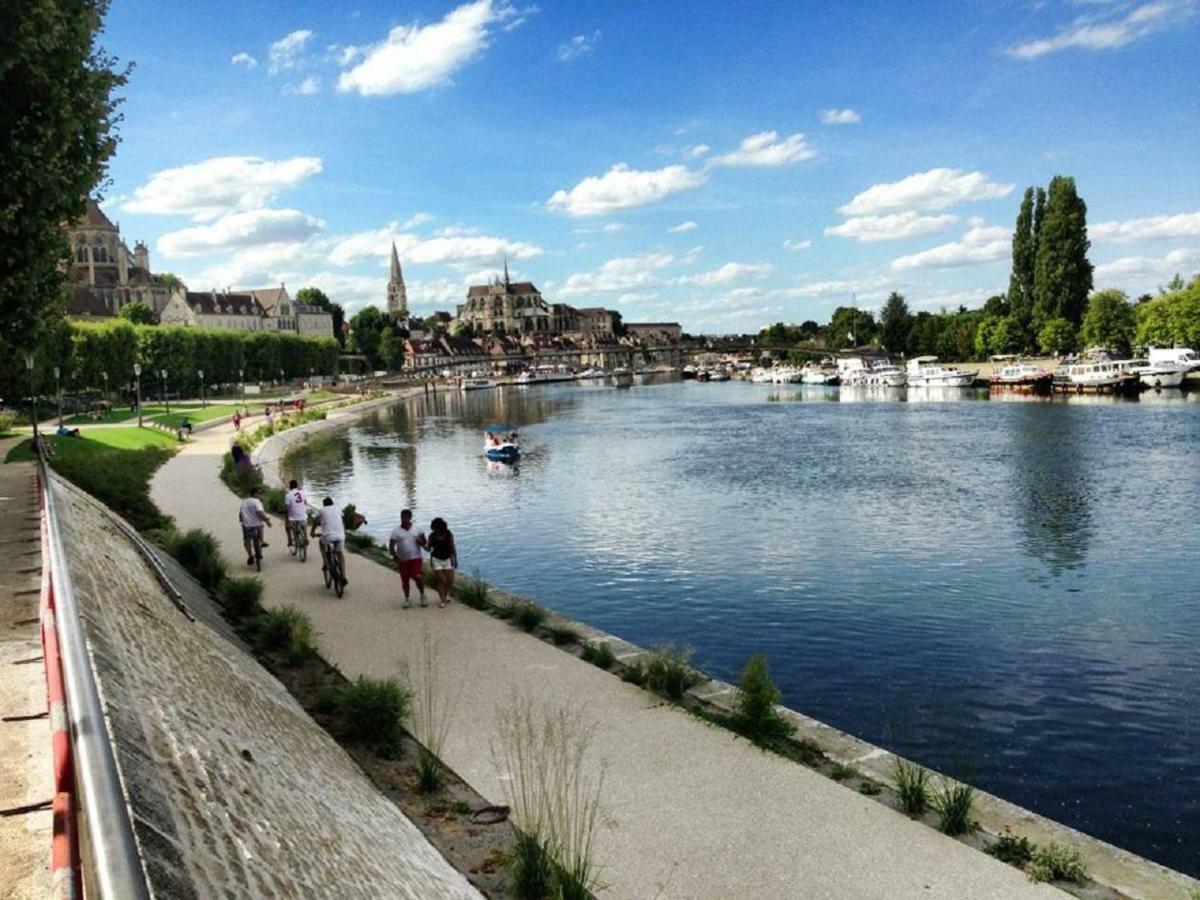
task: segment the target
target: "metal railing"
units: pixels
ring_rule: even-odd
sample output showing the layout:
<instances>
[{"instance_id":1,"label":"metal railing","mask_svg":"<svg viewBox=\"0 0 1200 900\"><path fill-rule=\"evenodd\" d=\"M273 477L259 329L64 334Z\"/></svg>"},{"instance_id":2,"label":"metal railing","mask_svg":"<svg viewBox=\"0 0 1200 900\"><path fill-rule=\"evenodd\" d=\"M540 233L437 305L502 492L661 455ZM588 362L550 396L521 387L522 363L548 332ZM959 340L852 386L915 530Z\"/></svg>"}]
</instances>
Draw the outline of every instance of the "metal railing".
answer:
<instances>
[{"instance_id":1,"label":"metal railing","mask_svg":"<svg viewBox=\"0 0 1200 900\"><path fill-rule=\"evenodd\" d=\"M80 896L79 883L82 878L102 900L149 900L149 891L102 707L68 570L62 537L58 523L49 468L43 461L38 469L42 503L43 557L43 642L47 649L45 660L51 699L60 688L58 710L51 708L51 719L58 718L67 740L55 742L56 795L68 795L70 801L63 805L61 821L55 823L55 889L63 896ZM88 851L87 872L76 871L81 840ZM59 865L58 846L64 843L70 847L63 853L70 863Z\"/></svg>"}]
</instances>

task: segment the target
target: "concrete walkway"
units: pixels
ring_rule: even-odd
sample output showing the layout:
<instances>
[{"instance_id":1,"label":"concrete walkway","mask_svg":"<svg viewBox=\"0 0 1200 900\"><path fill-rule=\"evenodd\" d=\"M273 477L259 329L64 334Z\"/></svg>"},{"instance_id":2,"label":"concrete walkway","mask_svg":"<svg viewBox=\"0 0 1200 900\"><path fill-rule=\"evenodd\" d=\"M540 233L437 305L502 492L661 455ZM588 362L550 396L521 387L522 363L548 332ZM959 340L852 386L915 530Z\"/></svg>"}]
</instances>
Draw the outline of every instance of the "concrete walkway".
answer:
<instances>
[{"instance_id":1,"label":"concrete walkway","mask_svg":"<svg viewBox=\"0 0 1200 900\"><path fill-rule=\"evenodd\" d=\"M444 758L485 797L501 803L504 795L490 755L496 709L507 707L518 693L583 710L597 725L592 750L608 764L604 798L606 821L596 842L608 898L868 898L945 900L1046 898L1067 895L1044 885L1034 885L1022 874L803 767L765 753L497 619L452 602L448 609L401 608L396 573L352 555L348 561L350 584L342 601L323 588L315 556L303 565L290 558L278 521L263 563L266 605L294 604L313 618L323 655L349 676L401 677L406 661L416 661L426 626L438 643L443 678L461 688ZM152 500L182 528L203 528L215 534L234 572L247 571L235 515L239 501L218 479L220 457L231 441L232 430L220 427L201 434L158 472L152 484ZM372 508L370 497L343 497L380 521L399 513Z\"/></svg>"}]
</instances>

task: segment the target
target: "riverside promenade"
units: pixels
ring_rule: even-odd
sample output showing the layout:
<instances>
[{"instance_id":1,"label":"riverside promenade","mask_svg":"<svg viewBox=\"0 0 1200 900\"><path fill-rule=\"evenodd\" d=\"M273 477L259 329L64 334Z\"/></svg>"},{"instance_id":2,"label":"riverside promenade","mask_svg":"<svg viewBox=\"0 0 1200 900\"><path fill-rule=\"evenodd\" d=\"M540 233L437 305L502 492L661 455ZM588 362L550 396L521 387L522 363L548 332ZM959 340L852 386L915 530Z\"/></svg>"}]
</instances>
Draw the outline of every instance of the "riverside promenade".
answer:
<instances>
[{"instance_id":1,"label":"riverside promenade","mask_svg":"<svg viewBox=\"0 0 1200 900\"><path fill-rule=\"evenodd\" d=\"M457 696L443 759L488 800L505 802L491 750L496 714L520 695L581 710L596 726L591 751L608 765L603 797L604 819L595 843L606 898L798 898L984 900L1065 897L1058 889L1031 883L1023 873L913 821L804 767L769 754L499 620L456 603L438 610L434 594L429 608L402 608L396 573L352 554L348 558L349 587L340 601L323 587L316 555L303 565L289 556L281 523L276 516L261 572L266 607L293 605L309 615L317 629L320 652L348 676L401 677L418 658L426 629L438 645L440 676ZM220 461L234 434L224 426L201 433L156 473L151 499L183 529L202 528L216 536L233 573L247 573L237 520L238 499L219 479ZM351 501L376 524L398 519L399 510L375 508L370 497L335 497L339 506Z\"/></svg>"}]
</instances>

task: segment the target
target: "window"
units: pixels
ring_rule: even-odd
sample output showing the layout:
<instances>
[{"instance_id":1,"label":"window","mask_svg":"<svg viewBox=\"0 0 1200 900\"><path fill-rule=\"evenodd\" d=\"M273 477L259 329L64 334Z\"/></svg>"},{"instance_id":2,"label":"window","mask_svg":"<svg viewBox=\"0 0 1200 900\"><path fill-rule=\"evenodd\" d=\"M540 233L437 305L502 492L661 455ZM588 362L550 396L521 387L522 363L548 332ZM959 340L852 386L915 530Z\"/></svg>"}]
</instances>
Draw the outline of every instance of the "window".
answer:
<instances>
[{"instance_id":1,"label":"window","mask_svg":"<svg viewBox=\"0 0 1200 900\"><path fill-rule=\"evenodd\" d=\"M108 254L106 248L101 244L96 244L93 249L93 258L95 262L104 263L109 262Z\"/></svg>"},{"instance_id":2,"label":"window","mask_svg":"<svg viewBox=\"0 0 1200 900\"><path fill-rule=\"evenodd\" d=\"M87 263L88 259L87 252L87 245L80 243L76 250L76 261L79 263Z\"/></svg>"}]
</instances>

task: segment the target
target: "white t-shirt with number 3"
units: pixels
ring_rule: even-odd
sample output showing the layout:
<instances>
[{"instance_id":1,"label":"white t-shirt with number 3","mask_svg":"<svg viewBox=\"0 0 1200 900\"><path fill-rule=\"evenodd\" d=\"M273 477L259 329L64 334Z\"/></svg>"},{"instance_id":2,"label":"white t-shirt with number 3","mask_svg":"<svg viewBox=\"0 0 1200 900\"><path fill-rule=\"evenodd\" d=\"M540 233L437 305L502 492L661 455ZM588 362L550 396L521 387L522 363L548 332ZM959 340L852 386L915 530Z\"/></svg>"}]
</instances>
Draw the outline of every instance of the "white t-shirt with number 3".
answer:
<instances>
[{"instance_id":1,"label":"white t-shirt with number 3","mask_svg":"<svg viewBox=\"0 0 1200 900\"><path fill-rule=\"evenodd\" d=\"M285 502L289 521L296 522L305 522L307 519L307 512L306 499L302 491L298 488L294 489L289 489L286 493Z\"/></svg>"}]
</instances>

